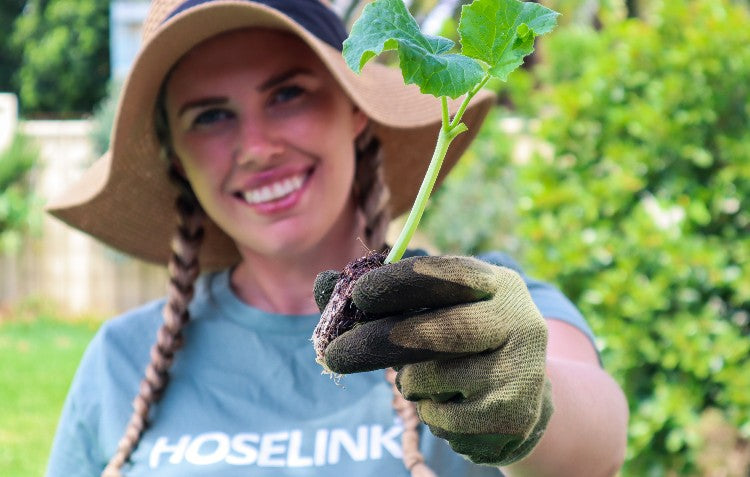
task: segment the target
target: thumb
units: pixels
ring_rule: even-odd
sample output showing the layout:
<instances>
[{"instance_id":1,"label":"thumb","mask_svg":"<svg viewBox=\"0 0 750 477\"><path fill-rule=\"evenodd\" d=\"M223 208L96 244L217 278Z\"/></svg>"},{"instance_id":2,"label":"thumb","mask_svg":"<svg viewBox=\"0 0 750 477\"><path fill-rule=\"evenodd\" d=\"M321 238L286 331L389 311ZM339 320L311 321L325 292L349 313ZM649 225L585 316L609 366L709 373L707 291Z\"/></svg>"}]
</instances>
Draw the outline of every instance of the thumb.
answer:
<instances>
[{"instance_id":1,"label":"thumb","mask_svg":"<svg viewBox=\"0 0 750 477\"><path fill-rule=\"evenodd\" d=\"M320 312L324 310L330 298L336 284L340 277L340 273L334 270L328 270L319 273L315 280L313 289L315 302Z\"/></svg>"}]
</instances>

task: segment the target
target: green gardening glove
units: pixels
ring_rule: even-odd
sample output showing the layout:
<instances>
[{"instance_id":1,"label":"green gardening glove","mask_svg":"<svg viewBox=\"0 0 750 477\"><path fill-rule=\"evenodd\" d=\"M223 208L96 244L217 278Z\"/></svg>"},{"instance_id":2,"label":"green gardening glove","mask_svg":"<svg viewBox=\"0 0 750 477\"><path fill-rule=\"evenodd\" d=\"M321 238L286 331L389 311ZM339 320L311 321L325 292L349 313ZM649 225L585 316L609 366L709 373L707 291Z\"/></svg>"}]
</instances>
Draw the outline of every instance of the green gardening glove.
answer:
<instances>
[{"instance_id":1,"label":"green gardening glove","mask_svg":"<svg viewBox=\"0 0 750 477\"><path fill-rule=\"evenodd\" d=\"M516 272L467 257L413 257L367 272L354 285L352 300L360 312L356 326L330 341L324 352L324 365L333 372L344 374L390 367L398 369L396 385L405 398L416 402L420 418L436 436L446 439L455 451L480 464L507 465L527 455L541 438L552 412L550 387L545 374L547 330L545 322L532 300L524 282ZM321 310L327 303L337 276L336 272L323 272L316 281L314 294Z\"/></svg>"}]
</instances>

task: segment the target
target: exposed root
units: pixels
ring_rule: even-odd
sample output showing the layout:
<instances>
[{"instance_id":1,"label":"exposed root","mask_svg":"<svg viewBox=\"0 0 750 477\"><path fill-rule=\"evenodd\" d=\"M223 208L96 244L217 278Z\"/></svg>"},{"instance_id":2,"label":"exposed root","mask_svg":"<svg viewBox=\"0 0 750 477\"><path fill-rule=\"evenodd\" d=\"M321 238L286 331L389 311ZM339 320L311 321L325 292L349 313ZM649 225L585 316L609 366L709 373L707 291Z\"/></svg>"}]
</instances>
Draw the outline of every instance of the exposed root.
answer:
<instances>
[{"instance_id":1,"label":"exposed root","mask_svg":"<svg viewBox=\"0 0 750 477\"><path fill-rule=\"evenodd\" d=\"M351 299L353 290L356 280L369 271L382 266L385 259L385 254L373 251L360 258L351 262L345 266L316 327L312 339L316 353L316 361L323 366L326 372L331 373L325 365L323 357L326 349L330 342L353 327L358 321L367 321L363 312L357 309Z\"/></svg>"}]
</instances>

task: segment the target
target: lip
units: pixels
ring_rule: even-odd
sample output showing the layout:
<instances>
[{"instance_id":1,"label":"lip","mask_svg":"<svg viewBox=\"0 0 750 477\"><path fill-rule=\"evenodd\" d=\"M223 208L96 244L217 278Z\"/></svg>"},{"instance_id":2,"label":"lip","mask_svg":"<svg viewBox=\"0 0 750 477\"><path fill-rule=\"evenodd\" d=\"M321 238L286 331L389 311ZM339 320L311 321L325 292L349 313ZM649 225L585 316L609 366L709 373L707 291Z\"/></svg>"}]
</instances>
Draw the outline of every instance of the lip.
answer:
<instances>
[{"instance_id":1,"label":"lip","mask_svg":"<svg viewBox=\"0 0 750 477\"><path fill-rule=\"evenodd\" d=\"M265 215L275 214L292 209L298 204L309 185L309 181L314 172L314 167L306 168L264 171L253 175L250 179L246 181L243 187L234 191L232 195L245 206L251 208L258 213Z\"/></svg>"}]
</instances>

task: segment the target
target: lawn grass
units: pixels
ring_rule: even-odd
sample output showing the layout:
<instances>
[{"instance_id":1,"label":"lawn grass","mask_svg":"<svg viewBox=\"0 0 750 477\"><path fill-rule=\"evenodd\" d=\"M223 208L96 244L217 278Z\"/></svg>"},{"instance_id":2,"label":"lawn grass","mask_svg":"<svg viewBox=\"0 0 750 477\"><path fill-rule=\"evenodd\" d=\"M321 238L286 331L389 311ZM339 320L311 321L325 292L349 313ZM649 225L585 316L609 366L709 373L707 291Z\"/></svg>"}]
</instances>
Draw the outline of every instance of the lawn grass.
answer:
<instances>
[{"instance_id":1,"label":"lawn grass","mask_svg":"<svg viewBox=\"0 0 750 477\"><path fill-rule=\"evenodd\" d=\"M86 346L93 336L100 323L96 320L63 320L44 313L34 316L14 316L12 312L0 314L0 476L17 477L31 477L43 475L60 411L71 380Z\"/></svg>"}]
</instances>

